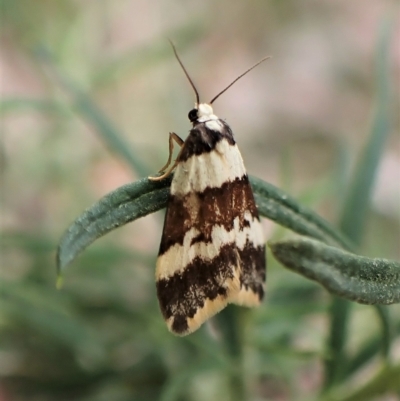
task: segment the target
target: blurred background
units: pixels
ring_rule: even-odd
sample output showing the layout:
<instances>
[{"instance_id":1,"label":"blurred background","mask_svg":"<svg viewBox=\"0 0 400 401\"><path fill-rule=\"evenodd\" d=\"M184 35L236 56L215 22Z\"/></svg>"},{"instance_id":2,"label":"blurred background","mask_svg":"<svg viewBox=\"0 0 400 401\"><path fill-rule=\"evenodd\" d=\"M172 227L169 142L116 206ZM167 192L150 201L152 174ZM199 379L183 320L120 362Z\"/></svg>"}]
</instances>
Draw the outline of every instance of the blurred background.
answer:
<instances>
[{"instance_id":1,"label":"blurred background","mask_svg":"<svg viewBox=\"0 0 400 401\"><path fill-rule=\"evenodd\" d=\"M0 401L33 401L230 400L227 378L228 362L224 346L207 325L189 337L178 338L168 333L157 305L154 280L155 262L161 235L163 212L148 216L118 230L95 242L66 270L63 290L55 290L55 254L59 238L71 222L86 208L113 189L156 172L168 157L168 133L172 131L185 138L191 126L187 117L195 98L166 38L172 39L204 102L212 98L242 72L267 54L273 57L244 77L214 103L214 112L232 127L249 173L273 183L336 225L359 161L370 138L377 110L381 46L388 46L389 112L385 115L388 131L381 145L370 209L364 223L360 254L400 260L400 157L399 114L400 38L399 7L396 1L357 0L317 1L195 1L87 0L1 0L1 133L0 154L1 196ZM250 400L317 400L323 386L331 297L321 287L280 267L269 255L267 298L262 307L249 313L243 338L246 381ZM352 304L350 324L346 333L346 351L357 359L340 384L351 390L366 384L381 370L381 324L373 307ZM396 305L386 308L395 328L389 358L400 363L400 307ZM291 235L270 222L263 221L269 240ZM393 391L370 399L390 401L400 399ZM381 31L387 29L387 41L380 46Z\"/></svg>"}]
</instances>

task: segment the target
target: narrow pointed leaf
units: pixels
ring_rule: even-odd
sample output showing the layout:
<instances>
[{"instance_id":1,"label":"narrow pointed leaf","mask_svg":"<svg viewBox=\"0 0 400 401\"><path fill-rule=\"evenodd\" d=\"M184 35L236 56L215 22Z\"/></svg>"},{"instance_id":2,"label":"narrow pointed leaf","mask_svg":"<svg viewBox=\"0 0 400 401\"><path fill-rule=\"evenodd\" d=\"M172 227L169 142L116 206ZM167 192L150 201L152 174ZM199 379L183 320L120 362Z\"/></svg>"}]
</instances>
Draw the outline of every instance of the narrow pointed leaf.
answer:
<instances>
[{"instance_id":1,"label":"narrow pointed leaf","mask_svg":"<svg viewBox=\"0 0 400 401\"><path fill-rule=\"evenodd\" d=\"M4 116L10 114L10 113L35 112L51 113L63 115L67 113L64 106L60 103L51 99L33 99L16 97L14 98L6 98L0 100L0 115Z\"/></svg>"},{"instance_id":2,"label":"narrow pointed leaf","mask_svg":"<svg viewBox=\"0 0 400 401\"><path fill-rule=\"evenodd\" d=\"M169 191L170 179L166 179L159 182L152 182L145 178L134 183L123 186L105 196L85 211L73 223L64 234L60 242L57 253L57 265L60 272L65 267L84 249L96 239L117 228L139 218L163 208L166 206Z\"/></svg>"},{"instance_id":3,"label":"narrow pointed leaf","mask_svg":"<svg viewBox=\"0 0 400 401\"><path fill-rule=\"evenodd\" d=\"M275 221L279 224L299 234L309 236L320 240L326 243L350 250L353 247L349 240L342 235L336 230L325 220L309 209L300 204L286 193L280 189L255 177L251 177L251 183L260 215Z\"/></svg>"},{"instance_id":4,"label":"narrow pointed leaf","mask_svg":"<svg viewBox=\"0 0 400 401\"><path fill-rule=\"evenodd\" d=\"M153 182L145 179L120 187L104 197L85 211L75 220L62 237L58 248L57 264L60 271L75 259L78 254L96 239L115 229L136 219L166 207L172 177L158 182ZM339 235L328 223L311 211L301 206L293 199L282 191L272 185L252 177L250 179L261 216L266 217L300 234L305 234L338 246L348 246L346 240Z\"/></svg>"},{"instance_id":5,"label":"narrow pointed leaf","mask_svg":"<svg viewBox=\"0 0 400 401\"><path fill-rule=\"evenodd\" d=\"M376 103L370 136L362 152L358 161L356 170L348 191L340 223L341 231L345 233L358 245L361 243L364 232L367 214L370 202L370 197L373 187L377 171L384 149L385 144L389 134L392 117L390 114L391 108L390 100L391 96L389 77L390 61L390 48L393 31L393 19L389 18L383 21L381 28L380 36L376 53L376 64L377 86Z\"/></svg>"},{"instance_id":6,"label":"narrow pointed leaf","mask_svg":"<svg viewBox=\"0 0 400 401\"><path fill-rule=\"evenodd\" d=\"M327 245L319 241L304 237L271 243L270 247L275 257L286 267L304 276L320 283L331 293L349 300L367 304L391 304L400 302L400 263L384 259L376 259L359 256Z\"/></svg>"},{"instance_id":7,"label":"narrow pointed leaf","mask_svg":"<svg viewBox=\"0 0 400 401\"><path fill-rule=\"evenodd\" d=\"M36 51L36 55L50 70L57 81L70 96L76 109L83 119L92 125L99 136L107 146L111 150L124 160L139 175L145 175L149 173L148 169L137 153L129 147L124 139L122 134L111 120L102 112L93 99L78 86L65 72L58 68L54 60L52 53L44 46L40 46Z\"/></svg>"},{"instance_id":8,"label":"narrow pointed leaf","mask_svg":"<svg viewBox=\"0 0 400 401\"><path fill-rule=\"evenodd\" d=\"M363 385L352 392L347 388L341 389L330 394L326 397L323 398L323 401L359 401L380 400L384 399L391 400L395 400L396 398L395 394L400 394L400 383L399 379L400 375L400 364L395 365L387 365L374 377L370 379ZM386 394L389 397L379 397ZM394 398L391 397L392 393Z\"/></svg>"},{"instance_id":9,"label":"narrow pointed leaf","mask_svg":"<svg viewBox=\"0 0 400 401\"><path fill-rule=\"evenodd\" d=\"M390 129L391 118L390 111L390 46L394 31L394 20L393 15L389 14L382 21L376 52L376 78L377 87L375 113L372 124L370 135L357 162L357 167L347 192L339 225L341 231L354 243L358 246L362 243L371 194L377 170ZM333 357L325 361L325 379L324 388L327 389L335 383L345 379L343 372L343 366L347 365L346 346L350 305L344 299L333 299L330 316L330 333L328 337L326 348L330 350Z\"/></svg>"}]
</instances>

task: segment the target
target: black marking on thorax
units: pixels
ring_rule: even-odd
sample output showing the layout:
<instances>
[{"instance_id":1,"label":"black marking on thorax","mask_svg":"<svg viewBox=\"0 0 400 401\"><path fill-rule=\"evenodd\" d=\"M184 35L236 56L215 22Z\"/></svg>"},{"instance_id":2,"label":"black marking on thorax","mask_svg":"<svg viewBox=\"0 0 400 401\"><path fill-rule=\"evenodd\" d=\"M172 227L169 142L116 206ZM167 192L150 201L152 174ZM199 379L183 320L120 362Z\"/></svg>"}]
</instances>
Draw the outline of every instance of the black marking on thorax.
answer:
<instances>
[{"instance_id":1,"label":"black marking on thorax","mask_svg":"<svg viewBox=\"0 0 400 401\"><path fill-rule=\"evenodd\" d=\"M226 139L230 145L234 145L235 143L231 129L223 120L215 120L222 124L221 131L215 131L210 129L206 126L206 122L194 122L194 126L189 135L185 141L181 152L178 161L183 162L187 160L194 155L200 155L203 153L208 153L215 149L217 143L223 139Z\"/></svg>"}]
</instances>

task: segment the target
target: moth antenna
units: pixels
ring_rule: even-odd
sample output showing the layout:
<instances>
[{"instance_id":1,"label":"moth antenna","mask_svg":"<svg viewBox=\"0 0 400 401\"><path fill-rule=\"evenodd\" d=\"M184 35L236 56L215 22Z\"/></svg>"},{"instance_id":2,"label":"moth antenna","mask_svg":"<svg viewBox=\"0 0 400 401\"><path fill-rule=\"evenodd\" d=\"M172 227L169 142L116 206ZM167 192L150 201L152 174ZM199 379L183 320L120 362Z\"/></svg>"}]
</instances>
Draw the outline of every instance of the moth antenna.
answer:
<instances>
[{"instance_id":1,"label":"moth antenna","mask_svg":"<svg viewBox=\"0 0 400 401\"><path fill-rule=\"evenodd\" d=\"M272 57L270 56L266 56L244 72L235 79L224 89L215 96L209 103L211 104L221 95L225 92L234 84L241 78L256 67L263 62L268 59Z\"/></svg>"},{"instance_id":2,"label":"moth antenna","mask_svg":"<svg viewBox=\"0 0 400 401\"><path fill-rule=\"evenodd\" d=\"M200 102L199 94L191 78L188 73L179 57L175 46L171 40L169 39L168 39L171 45L174 52L175 56L184 72L192 87L195 93L196 97L196 103L197 105L201 103Z\"/></svg>"}]
</instances>

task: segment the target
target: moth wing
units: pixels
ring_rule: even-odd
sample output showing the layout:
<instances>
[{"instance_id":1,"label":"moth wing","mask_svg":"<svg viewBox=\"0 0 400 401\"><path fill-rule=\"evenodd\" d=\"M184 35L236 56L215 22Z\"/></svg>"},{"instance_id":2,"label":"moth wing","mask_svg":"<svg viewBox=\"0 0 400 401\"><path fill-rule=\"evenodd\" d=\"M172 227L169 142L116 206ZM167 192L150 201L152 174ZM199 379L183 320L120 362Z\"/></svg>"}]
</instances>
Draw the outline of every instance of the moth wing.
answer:
<instances>
[{"instance_id":1,"label":"moth wing","mask_svg":"<svg viewBox=\"0 0 400 401\"><path fill-rule=\"evenodd\" d=\"M264 242L253 195L239 150L233 140L221 138L216 144L213 150L191 155L178 163L171 186L170 197L166 213L156 270L157 291L160 307L169 329L176 334L185 335L196 330L202 323L225 307L230 302L251 307L259 303L263 295L262 284L265 274Z\"/></svg>"}]
</instances>

